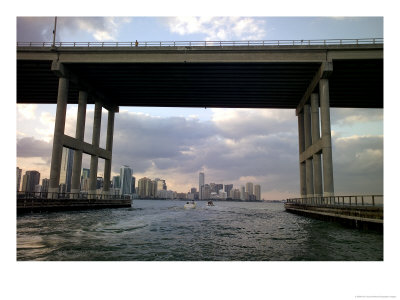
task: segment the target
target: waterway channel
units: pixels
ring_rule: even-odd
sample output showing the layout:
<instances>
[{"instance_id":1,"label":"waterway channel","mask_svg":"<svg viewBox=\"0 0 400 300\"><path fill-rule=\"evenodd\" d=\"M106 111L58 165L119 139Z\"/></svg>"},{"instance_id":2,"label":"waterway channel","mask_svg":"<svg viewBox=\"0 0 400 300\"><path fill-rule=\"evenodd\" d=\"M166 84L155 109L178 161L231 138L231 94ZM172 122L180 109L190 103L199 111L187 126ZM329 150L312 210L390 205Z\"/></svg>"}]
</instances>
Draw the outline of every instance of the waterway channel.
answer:
<instances>
[{"instance_id":1,"label":"waterway channel","mask_svg":"<svg viewBox=\"0 0 400 300\"><path fill-rule=\"evenodd\" d=\"M197 202L196 209L185 209L183 201L134 200L131 208L24 214L17 216L17 260L76 261L383 261L383 233L369 232L345 227L339 224L311 219L286 212L282 203L252 202L215 202L215 206L211 207L206 206L207 202Z\"/></svg>"}]
</instances>

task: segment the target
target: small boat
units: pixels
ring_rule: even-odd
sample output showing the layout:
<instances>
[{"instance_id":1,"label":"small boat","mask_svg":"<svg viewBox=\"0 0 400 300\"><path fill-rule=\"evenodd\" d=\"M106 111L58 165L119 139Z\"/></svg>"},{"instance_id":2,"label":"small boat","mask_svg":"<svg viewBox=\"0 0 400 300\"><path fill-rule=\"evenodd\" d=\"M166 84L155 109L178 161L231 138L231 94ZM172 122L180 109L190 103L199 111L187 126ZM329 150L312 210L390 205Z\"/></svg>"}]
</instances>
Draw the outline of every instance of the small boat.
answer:
<instances>
[{"instance_id":1,"label":"small boat","mask_svg":"<svg viewBox=\"0 0 400 300\"><path fill-rule=\"evenodd\" d=\"M213 201L208 201L207 206L215 206L213 203Z\"/></svg>"},{"instance_id":2,"label":"small boat","mask_svg":"<svg viewBox=\"0 0 400 300\"><path fill-rule=\"evenodd\" d=\"M192 209L196 208L196 203L193 201L189 202L187 202L184 206L185 209Z\"/></svg>"}]
</instances>

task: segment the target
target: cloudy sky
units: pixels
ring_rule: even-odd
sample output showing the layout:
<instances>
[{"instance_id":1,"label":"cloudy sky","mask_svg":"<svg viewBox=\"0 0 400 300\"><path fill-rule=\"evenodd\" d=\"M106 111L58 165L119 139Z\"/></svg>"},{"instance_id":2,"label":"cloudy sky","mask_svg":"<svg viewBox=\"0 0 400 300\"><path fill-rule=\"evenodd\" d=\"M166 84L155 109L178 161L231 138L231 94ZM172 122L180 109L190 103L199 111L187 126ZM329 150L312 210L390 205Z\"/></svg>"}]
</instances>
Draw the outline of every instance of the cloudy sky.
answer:
<instances>
[{"instance_id":1,"label":"cloudy sky","mask_svg":"<svg viewBox=\"0 0 400 300\"><path fill-rule=\"evenodd\" d=\"M205 109L120 107L120 112L116 115L114 141L112 175L117 175L121 165L130 165L136 178L146 176L152 178L160 177L167 181L168 188L181 192L187 192L192 187L198 187L198 173L204 170L206 184L211 182L229 184L239 187L249 181L262 186L262 197L266 199L280 199L299 196L299 181L297 119L293 110L241 109ZM58 17L56 41L149 41L208 40L291 39L352 38L383 37L383 18L377 17L286 17L235 17ZM331 109L334 181L336 194L383 194L383 110L369 109ZM25 171L34 169L41 173L41 178L48 178L56 105L19 105L17 107L17 166ZM52 41L54 17L18 17L17 22L17 41ZM77 105L68 105L66 133L74 137ZM85 139L90 143L94 105L88 105ZM107 116L103 109L102 130L100 146L105 147ZM89 157L84 155L83 167L89 167ZM104 163L101 159L98 172L102 175Z\"/></svg>"}]
</instances>

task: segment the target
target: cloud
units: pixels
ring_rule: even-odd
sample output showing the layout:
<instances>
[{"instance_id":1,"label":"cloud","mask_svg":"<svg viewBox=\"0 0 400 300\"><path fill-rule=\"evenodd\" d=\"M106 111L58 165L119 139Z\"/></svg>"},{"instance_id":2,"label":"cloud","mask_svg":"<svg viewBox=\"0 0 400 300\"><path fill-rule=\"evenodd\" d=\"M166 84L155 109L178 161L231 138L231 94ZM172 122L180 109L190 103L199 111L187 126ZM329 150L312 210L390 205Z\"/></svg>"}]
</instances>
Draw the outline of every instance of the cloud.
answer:
<instances>
[{"instance_id":1,"label":"cloud","mask_svg":"<svg viewBox=\"0 0 400 300\"><path fill-rule=\"evenodd\" d=\"M135 170L142 173L154 163L157 168L164 169L168 167L177 166L181 165L188 155L191 148L202 144L215 130L211 124L207 123L202 123L195 119L186 119L182 117L174 117L166 118L154 117L142 114L123 112L116 115L114 142L114 149L113 158L114 171L119 171L119 167L124 164L128 164Z\"/></svg>"},{"instance_id":2,"label":"cloud","mask_svg":"<svg viewBox=\"0 0 400 300\"><path fill-rule=\"evenodd\" d=\"M121 27L131 21L131 18L123 17L57 17L57 34L56 41L89 41L86 36L89 35L91 39L98 41L117 41ZM26 42L51 42L53 39L54 17L49 18L37 17L17 17L17 41Z\"/></svg>"},{"instance_id":3,"label":"cloud","mask_svg":"<svg viewBox=\"0 0 400 300\"><path fill-rule=\"evenodd\" d=\"M333 141L333 154L335 189L335 193L348 194L354 194L355 191L360 194L383 194L383 136L353 136L344 138L335 138Z\"/></svg>"},{"instance_id":4,"label":"cloud","mask_svg":"<svg viewBox=\"0 0 400 300\"><path fill-rule=\"evenodd\" d=\"M52 143L46 142L42 140L38 140L33 137L22 137L24 138L17 139L17 156L20 157L47 157L51 156Z\"/></svg>"},{"instance_id":5,"label":"cloud","mask_svg":"<svg viewBox=\"0 0 400 300\"><path fill-rule=\"evenodd\" d=\"M383 121L383 109L365 109L343 108L338 109L331 109L331 119L332 125L350 125L376 121L381 122Z\"/></svg>"},{"instance_id":6,"label":"cloud","mask_svg":"<svg viewBox=\"0 0 400 300\"><path fill-rule=\"evenodd\" d=\"M54 17L17 17L17 41L22 42L51 42L53 34L52 33L54 26Z\"/></svg>"},{"instance_id":7,"label":"cloud","mask_svg":"<svg viewBox=\"0 0 400 300\"><path fill-rule=\"evenodd\" d=\"M287 133L297 133L297 121L292 110L253 109L212 109L214 114L212 120L223 135L233 139L239 139L253 135L263 135Z\"/></svg>"},{"instance_id":8,"label":"cloud","mask_svg":"<svg viewBox=\"0 0 400 300\"><path fill-rule=\"evenodd\" d=\"M37 105L35 104L20 104L18 105L17 106L17 118L21 120L31 120L36 119L36 115Z\"/></svg>"},{"instance_id":9,"label":"cloud","mask_svg":"<svg viewBox=\"0 0 400 300\"><path fill-rule=\"evenodd\" d=\"M264 27L265 25L265 21L259 18L239 17L174 17L168 19L168 25L169 29L172 33L176 33L180 35L201 34L205 35L205 40L257 40L265 38L266 32Z\"/></svg>"},{"instance_id":10,"label":"cloud","mask_svg":"<svg viewBox=\"0 0 400 300\"><path fill-rule=\"evenodd\" d=\"M61 18L60 22L64 27L64 34L69 33L67 34L73 35L81 31L85 32L90 33L95 40L100 41L116 41L119 34L119 30L122 25L130 22L130 18L103 17L87 17L83 18Z\"/></svg>"}]
</instances>

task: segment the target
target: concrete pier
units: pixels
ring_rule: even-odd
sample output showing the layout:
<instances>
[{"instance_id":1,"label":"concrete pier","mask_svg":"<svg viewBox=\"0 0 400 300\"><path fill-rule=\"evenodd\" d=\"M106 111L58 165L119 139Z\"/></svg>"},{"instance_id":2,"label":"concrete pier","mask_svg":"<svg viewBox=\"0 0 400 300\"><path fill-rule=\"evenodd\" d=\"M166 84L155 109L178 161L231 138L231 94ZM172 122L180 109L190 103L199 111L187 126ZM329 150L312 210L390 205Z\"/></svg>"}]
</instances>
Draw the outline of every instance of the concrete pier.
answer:
<instances>
[{"instance_id":1,"label":"concrete pier","mask_svg":"<svg viewBox=\"0 0 400 300\"><path fill-rule=\"evenodd\" d=\"M321 79L319 83L320 99L321 121L322 145L323 167L323 174L324 196L334 196L333 168L332 157L331 132L330 115L329 92L329 84L328 79Z\"/></svg>"},{"instance_id":2,"label":"concrete pier","mask_svg":"<svg viewBox=\"0 0 400 300\"><path fill-rule=\"evenodd\" d=\"M305 145L305 149L306 149L312 145L311 124L311 118L310 105L306 104L303 109L304 113L304 127ZM310 157L306 159L306 183L307 197L311 197L314 195L313 176L313 166L312 157Z\"/></svg>"},{"instance_id":3,"label":"concrete pier","mask_svg":"<svg viewBox=\"0 0 400 300\"><path fill-rule=\"evenodd\" d=\"M50 172L49 189L49 197L51 197L51 193L58 193L59 187L60 176L62 155L63 143L63 139L65 127L66 114L69 84L69 80L65 77L60 77L59 80L56 115L53 142L52 155Z\"/></svg>"},{"instance_id":4,"label":"concrete pier","mask_svg":"<svg viewBox=\"0 0 400 300\"><path fill-rule=\"evenodd\" d=\"M299 152L300 154L304 152L305 148L304 129L304 114L305 113L301 112L298 115L298 130L299 148ZM299 167L300 171L300 193L301 197L306 197L307 195L306 174L306 166L305 162L300 161Z\"/></svg>"},{"instance_id":5,"label":"concrete pier","mask_svg":"<svg viewBox=\"0 0 400 300\"><path fill-rule=\"evenodd\" d=\"M107 135L106 142L106 150L111 152L112 153L113 138L114 126L114 119L115 113L112 111L108 111ZM109 158L111 159L106 159L105 161L104 174L103 194L107 194L109 193L111 174L111 169L112 157Z\"/></svg>"},{"instance_id":6,"label":"concrete pier","mask_svg":"<svg viewBox=\"0 0 400 300\"><path fill-rule=\"evenodd\" d=\"M84 91L79 91L79 99L77 117L76 129L76 133L75 137L78 141L83 142L84 138L85 124L86 116L87 98L88 94ZM79 193L80 189L80 182L82 163L82 159L83 151L79 149L74 151L74 156L72 173L71 186L71 193Z\"/></svg>"},{"instance_id":7,"label":"concrete pier","mask_svg":"<svg viewBox=\"0 0 400 300\"><path fill-rule=\"evenodd\" d=\"M99 147L100 138L101 122L102 106L100 101L96 101L95 104L94 119L93 124L92 145L97 148ZM92 153L91 158L90 165L89 188L89 194L93 195L96 194L96 190L98 165L98 156Z\"/></svg>"},{"instance_id":8,"label":"concrete pier","mask_svg":"<svg viewBox=\"0 0 400 300\"><path fill-rule=\"evenodd\" d=\"M317 143L320 139L319 104L318 94L311 94L311 110L312 132L312 142L313 144ZM313 156L313 168L314 190L314 196L323 196L322 177L321 153L314 153Z\"/></svg>"}]
</instances>

